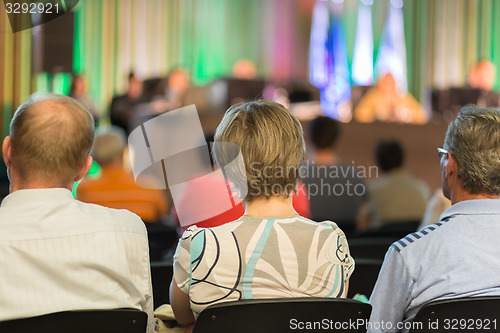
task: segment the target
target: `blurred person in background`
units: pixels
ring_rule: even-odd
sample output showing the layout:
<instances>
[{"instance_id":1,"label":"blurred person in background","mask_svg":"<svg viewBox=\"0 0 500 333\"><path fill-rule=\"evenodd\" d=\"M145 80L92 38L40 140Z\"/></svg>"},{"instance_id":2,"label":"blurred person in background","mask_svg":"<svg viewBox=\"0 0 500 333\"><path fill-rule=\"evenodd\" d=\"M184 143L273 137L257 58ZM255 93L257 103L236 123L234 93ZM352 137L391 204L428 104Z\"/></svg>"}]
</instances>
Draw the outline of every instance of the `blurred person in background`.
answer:
<instances>
[{"instance_id":1,"label":"blurred person in background","mask_svg":"<svg viewBox=\"0 0 500 333\"><path fill-rule=\"evenodd\" d=\"M400 95L396 88L396 83L392 74L388 73L380 78L376 84L367 91L354 110L354 116L355 120L364 123L378 121L422 124L427 121L427 116L425 111L422 107L411 94Z\"/></svg>"},{"instance_id":2,"label":"blurred person in background","mask_svg":"<svg viewBox=\"0 0 500 333\"><path fill-rule=\"evenodd\" d=\"M312 220L332 220L349 236L356 230L361 232L369 226L368 213L368 193L363 179L359 177L354 166L343 162L336 152L336 148L341 134L341 124L336 120L322 115L311 121L309 130L310 140L314 148L314 159L304 167L303 181L308 192Z\"/></svg>"},{"instance_id":3,"label":"blurred person in background","mask_svg":"<svg viewBox=\"0 0 500 333\"><path fill-rule=\"evenodd\" d=\"M255 63L250 60L246 59L239 59L233 66L233 76L234 78L251 80L257 78L257 68L255 64Z\"/></svg>"},{"instance_id":4,"label":"blurred person in background","mask_svg":"<svg viewBox=\"0 0 500 333\"><path fill-rule=\"evenodd\" d=\"M420 223L425 213L426 205L430 195L430 190L427 184L423 181L418 179L405 170L403 166L405 157L404 151L402 146L398 141L392 140L378 142L375 153L376 161L382 173L380 177L369 182L368 187L371 203L370 209L374 211L375 215L374 226L394 223L411 222L416 222Z\"/></svg>"},{"instance_id":5,"label":"blurred person in background","mask_svg":"<svg viewBox=\"0 0 500 333\"><path fill-rule=\"evenodd\" d=\"M142 103L138 104L129 119L129 127L134 128L157 115L186 106L185 101L187 92L190 87L190 78L188 72L180 67L176 67L170 71L168 75L164 78L153 78L145 81L145 88L142 99Z\"/></svg>"},{"instance_id":6,"label":"blurred person in background","mask_svg":"<svg viewBox=\"0 0 500 333\"><path fill-rule=\"evenodd\" d=\"M92 155L95 161L101 166L102 170L101 175L97 178L91 178L87 177L77 186L77 198L82 201L101 205L107 207L118 209L126 209L138 215L145 223L153 223L160 222L164 216L168 211L168 202L163 191L143 188L137 185L132 174L123 168L123 154L127 145L124 131L121 128L115 127L100 129L96 134L92 151ZM151 183L153 189L155 184Z\"/></svg>"},{"instance_id":7,"label":"blurred person in background","mask_svg":"<svg viewBox=\"0 0 500 333\"><path fill-rule=\"evenodd\" d=\"M126 93L122 95L118 95L113 97L110 107L110 119L112 125L121 127L128 135L132 129L131 124L131 119L136 107L142 103L146 102L146 101L143 95L143 81L138 78L132 71L128 76L128 89Z\"/></svg>"},{"instance_id":8,"label":"blurred person in background","mask_svg":"<svg viewBox=\"0 0 500 333\"><path fill-rule=\"evenodd\" d=\"M168 103L168 109L172 110L183 106L183 100L188 89L190 85L190 79L189 75L187 71L181 68L174 68L167 77L167 87L165 92L165 96Z\"/></svg>"},{"instance_id":9,"label":"blurred person in background","mask_svg":"<svg viewBox=\"0 0 500 333\"><path fill-rule=\"evenodd\" d=\"M87 91L85 79L82 75L74 75L73 78L70 89L69 96L77 100L90 112L93 117L96 125L99 119L99 114L94 103L87 94Z\"/></svg>"},{"instance_id":10,"label":"blurred person in background","mask_svg":"<svg viewBox=\"0 0 500 333\"><path fill-rule=\"evenodd\" d=\"M490 61L485 59L477 63L471 70L469 74L469 84L471 87L480 89L480 93L477 102L478 105L488 107L500 107L500 94L493 91L493 87L496 81L496 69L494 64Z\"/></svg>"}]
</instances>

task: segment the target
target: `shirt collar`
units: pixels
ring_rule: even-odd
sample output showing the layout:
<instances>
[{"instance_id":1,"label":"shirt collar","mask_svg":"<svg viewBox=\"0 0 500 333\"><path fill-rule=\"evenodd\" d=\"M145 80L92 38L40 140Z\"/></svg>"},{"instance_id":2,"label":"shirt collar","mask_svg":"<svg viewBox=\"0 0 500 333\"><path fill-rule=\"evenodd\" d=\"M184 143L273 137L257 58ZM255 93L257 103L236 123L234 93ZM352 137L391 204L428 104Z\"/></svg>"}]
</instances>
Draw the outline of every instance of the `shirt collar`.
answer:
<instances>
[{"instance_id":1,"label":"shirt collar","mask_svg":"<svg viewBox=\"0 0 500 333\"><path fill-rule=\"evenodd\" d=\"M65 188L46 188L44 189L28 189L18 190L6 196L1 203L1 207L6 207L16 205L24 204L34 202L40 203L41 202L57 202L63 200L74 200L71 191Z\"/></svg>"},{"instance_id":2,"label":"shirt collar","mask_svg":"<svg viewBox=\"0 0 500 333\"><path fill-rule=\"evenodd\" d=\"M479 214L484 215L500 215L500 199L477 199L473 200L467 200L459 202L453 205L442 213L439 219L439 221L452 217L454 215L475 215Z\"/></svg>"}]
</instances>

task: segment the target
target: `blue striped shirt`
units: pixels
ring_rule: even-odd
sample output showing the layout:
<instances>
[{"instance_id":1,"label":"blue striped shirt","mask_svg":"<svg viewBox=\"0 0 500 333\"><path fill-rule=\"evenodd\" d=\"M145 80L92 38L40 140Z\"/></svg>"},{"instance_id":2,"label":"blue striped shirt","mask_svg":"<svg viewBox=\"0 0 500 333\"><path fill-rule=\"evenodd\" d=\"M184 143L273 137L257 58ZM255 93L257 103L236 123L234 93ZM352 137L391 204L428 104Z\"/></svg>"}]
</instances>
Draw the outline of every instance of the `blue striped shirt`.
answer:
<instances>
[{"instance_id":1,"label":"blue striped shirt","mask_svg":"<svg viewBox=\"0 0 500 333\"><path fill-rule=\"evenodd\" d=\"M500 295L500 243L498 239L500 232L500 200L495 199L461 201L452 206L441 215L438 222L393 243L387 253L376 284L370 299L373 309L370 320L377 329L369 329L368 332L407 332L408 330L397 328L398 323L411 322L421 306L432 301L450 298ZM379 325L383 320L386 324L382 330Z\"/></svg>"}]
</instances>

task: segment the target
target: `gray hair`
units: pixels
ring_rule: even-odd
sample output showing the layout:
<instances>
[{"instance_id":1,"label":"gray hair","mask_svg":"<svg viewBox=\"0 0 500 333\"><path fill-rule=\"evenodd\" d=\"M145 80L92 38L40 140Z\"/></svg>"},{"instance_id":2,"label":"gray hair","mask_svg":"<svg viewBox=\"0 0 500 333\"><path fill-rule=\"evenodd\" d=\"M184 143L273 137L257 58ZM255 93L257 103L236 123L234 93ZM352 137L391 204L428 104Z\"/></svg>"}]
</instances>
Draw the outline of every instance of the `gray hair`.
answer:
<instances>
[{"instance_id":1,"label":"gray hair","mask_svg":"<svg viewBox=\"0 0 500 333\"><path fill-rule=\"evenodd\" d=\"M126 146L127 145L125 132L120 128L113 126L105 128L101 128L96 131L96 135L94 141L94 145L91 154L96 162L101 166L105 166L110 164L119 157L121 157Z\"/></svg>"},{"instance_id":2,"label":"gray hair","mask_svg":"<svg viewBox=\"0 0 500 333\"><path fill-rule=\"evenodd\" d=\"M463 182L463 188L472 194L487 193L498 195L500 192L500 109L486 108L475 105L466 105L460 111L455 119L449 124L445 139L444 146L456 159L458 166L458 176Z\"/></svg>"}]
</instances>

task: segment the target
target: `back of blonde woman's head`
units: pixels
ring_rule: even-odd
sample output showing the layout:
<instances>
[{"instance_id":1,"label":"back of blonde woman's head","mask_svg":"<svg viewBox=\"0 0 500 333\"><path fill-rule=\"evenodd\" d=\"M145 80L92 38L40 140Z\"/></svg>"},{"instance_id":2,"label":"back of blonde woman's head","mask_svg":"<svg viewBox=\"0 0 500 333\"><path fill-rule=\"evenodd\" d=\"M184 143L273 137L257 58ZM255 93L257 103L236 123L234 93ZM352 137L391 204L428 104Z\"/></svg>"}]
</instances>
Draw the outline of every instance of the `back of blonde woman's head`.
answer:
<instances>
[{"instance_id":1,"label":"back of blonde woman's head","mask_svg":"<svg viewBox=\"0 0 500 333\"><path fill-rule=\"evenodd\" d=\"M257 197L283 196L287 197L294 191L299 179L299 168L305 157L305 145L301 123L286 109L280 104L263 99L255 101L242 103L234 105L227 110L215 133L215 140L213 153L215 160L227 177L241 193L246 193L242 199L248 202ZM231 147L239 147L243 160L243 165L236 163L236 152ZM248 191L240 191L245 188Z\"/></svg>"}]
</instances>

